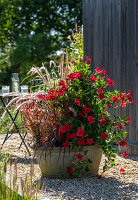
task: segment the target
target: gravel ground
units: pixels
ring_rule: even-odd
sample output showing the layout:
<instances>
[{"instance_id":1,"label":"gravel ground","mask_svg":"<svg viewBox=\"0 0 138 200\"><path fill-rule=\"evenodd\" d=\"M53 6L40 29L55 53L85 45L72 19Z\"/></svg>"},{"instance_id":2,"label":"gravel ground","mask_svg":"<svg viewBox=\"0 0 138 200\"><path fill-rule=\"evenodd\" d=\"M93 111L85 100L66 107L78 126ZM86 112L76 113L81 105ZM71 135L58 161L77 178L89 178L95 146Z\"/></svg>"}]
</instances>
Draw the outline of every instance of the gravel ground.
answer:
<instances>
[{"instance_id":1,"label":"gravel ground","mask_svg":"<svg viewBox=\"0 0 138 200\"><path fill-rule=\"evenodd\" d=\"M72 200L93 200L91 199L100 200L134 200L138 199L138 156L128 156L126 159L121 156L117 155L116 160L116 166L105 172L102 178L98 180L98 177L84 177L80 179L50 179L41 176L41 172L37 163L36 158L34 158L32 150L30 150L32 155L29 156L23 144L19 151L18 149L19 145L20 145L21 141L18 134L13 134L6 142L3 147L2 152L6 151L13 154L13 158L17 158L18 168L18 179L23 178L21 179L25 179L26 175L30 173L30 164L33 160L34 166L34 171L33 180L35 183L39 182L43 185L43 189L40 193L40 200ZM103 155L100 166L99 175L102 171L102 168L105 157ZM5 135L0 135L0 146L2 143ZM121 168L125 169L125 173L119 173ZM9 171L9 165L8 168ZM13 166L12 169L13 171Z\"/></svg>"}]
</instances>

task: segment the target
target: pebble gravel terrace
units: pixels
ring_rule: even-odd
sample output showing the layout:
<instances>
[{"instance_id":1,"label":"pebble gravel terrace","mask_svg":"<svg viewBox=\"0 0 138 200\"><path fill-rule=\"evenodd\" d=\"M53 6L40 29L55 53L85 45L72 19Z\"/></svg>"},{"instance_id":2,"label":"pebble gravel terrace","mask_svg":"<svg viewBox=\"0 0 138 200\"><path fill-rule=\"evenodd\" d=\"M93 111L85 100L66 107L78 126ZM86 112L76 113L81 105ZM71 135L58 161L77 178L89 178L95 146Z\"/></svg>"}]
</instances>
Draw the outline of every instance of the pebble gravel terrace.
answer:
<instances>
[{"instance_id":1,"label":"pebble gravel terrace","mask_svg":"<svg viewBox=\"0 0 138 200\"><path fill-rule=\"evenodd\" d=\"M126 158L120 155L117 155L116 159L116 166L112 168L105 172L102 178L94 177L85 177L78 179L50 179L41 176L41 172L36 159L34 156L33 152L30 148L31 156L29 156L23 144L19 150L18 149L21 142L20 138L17 134L13 134L6 142L1 150L4 154L6 152L13 155L13 159L17 159L18 179L23 178L21 179L25 179L26 175L30 173L30 165L33 160L34 166L34 173L33 180L35 183L40 182L40 189L43 184L43 189L40 191L39 196L40 200L99 200L138 200L138 156L129 156ZM102 171L102 168L105 157L103 155L100 166L99 175ZM0 146L4 139L5 135L0 135ZM120 173L121 168L125 169L125 173ZM8 165L8 171L9 169L9 163Z\"/></svg>"}]
</instances>

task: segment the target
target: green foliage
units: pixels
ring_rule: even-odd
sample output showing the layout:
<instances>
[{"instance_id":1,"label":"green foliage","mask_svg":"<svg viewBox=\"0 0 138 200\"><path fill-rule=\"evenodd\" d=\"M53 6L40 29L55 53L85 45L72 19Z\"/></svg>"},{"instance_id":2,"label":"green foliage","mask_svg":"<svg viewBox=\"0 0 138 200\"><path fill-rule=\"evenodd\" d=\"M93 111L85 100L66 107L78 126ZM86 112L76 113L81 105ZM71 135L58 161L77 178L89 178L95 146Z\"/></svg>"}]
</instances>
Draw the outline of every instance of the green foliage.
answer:
<instances>
[{"instance_id":1,"label":"green foliage","mask_svg":"<svg viewBox=\"0 0 138 200\"><path fill-rule=\"evenodd\" d=\"M49 62L52 58L59 59L56 54L57 50L70 46L70 44L67 37L72 34L75 29L75 23L78 23L78 25L82 25L82 1L76 0L69 0L71 1L63 0L47 0L49 1L41 0L4 0L0 0L0 46L3 50L1 51L3 52L6 46L10 44L12 49L10 53L10 59L11 65L9 74L13 72L19 72L20 76L20 80L24 78L29 68L34 64L40 66L42 62ZM0 67L1 70L1 64Z\"/></svg>"}]
</instances>

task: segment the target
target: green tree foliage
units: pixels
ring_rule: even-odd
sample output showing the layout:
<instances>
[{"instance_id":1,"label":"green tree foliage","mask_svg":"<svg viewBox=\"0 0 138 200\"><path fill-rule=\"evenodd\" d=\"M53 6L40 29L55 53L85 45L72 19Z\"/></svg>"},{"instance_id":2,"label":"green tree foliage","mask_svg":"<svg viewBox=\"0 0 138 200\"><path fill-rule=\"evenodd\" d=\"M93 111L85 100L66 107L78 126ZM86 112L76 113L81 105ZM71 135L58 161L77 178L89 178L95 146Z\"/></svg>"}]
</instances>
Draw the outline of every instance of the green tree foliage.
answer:
<instances>
[{"instance_id":1,"label":"green tree foliage","mask_svg":"<svg viewBox=\"0 0 138 200\"><path fill-rule=\"evenodd\" d=\"M20 72L20 75L24 76L28 70L31 65L41 65L42 62L49 62L50 58L56 55L56 51L69 46L70 44L67 38L70 35L75 31L75 24L76 22L79 26L82 25L82 1L78 0L41 0L0 0L0 46L2 49L2 51L5 51L5 47L10 44L12 51L10 51L10 57L9 57L11 65L10 72ZM1 54L0 57L1 60Z\"/></svg>"}]
</instances>

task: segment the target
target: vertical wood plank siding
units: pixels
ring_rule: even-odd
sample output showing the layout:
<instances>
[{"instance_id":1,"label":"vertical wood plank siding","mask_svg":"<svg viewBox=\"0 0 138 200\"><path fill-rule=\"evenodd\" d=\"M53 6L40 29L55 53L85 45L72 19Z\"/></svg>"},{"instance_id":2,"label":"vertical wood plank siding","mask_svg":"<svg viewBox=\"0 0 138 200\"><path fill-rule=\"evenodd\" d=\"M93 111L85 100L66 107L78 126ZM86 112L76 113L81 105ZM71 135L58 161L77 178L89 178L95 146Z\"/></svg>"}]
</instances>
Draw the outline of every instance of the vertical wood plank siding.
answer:
<instances>
[{"instance_id":1,"label":"vertical wood plank siding","mask_svg":"<svg viewBox=\"0 0 138 200\"><path fill-rule=\"evenodd\" d=\"M129 116L132 122L127 129L128 133L127 140L138 140L138 0L83 0L83 16L84 38L84 55L89 56L92 60L92 71L94 66L99 66L105 68L108 75L111 78L115 81L115 88L120 90L123 92L130 90L134 91L134 94L136 98L136 104L127 105L127 109L120 108L118 112L122 115Z\"/></svg>"}]
</instances>

